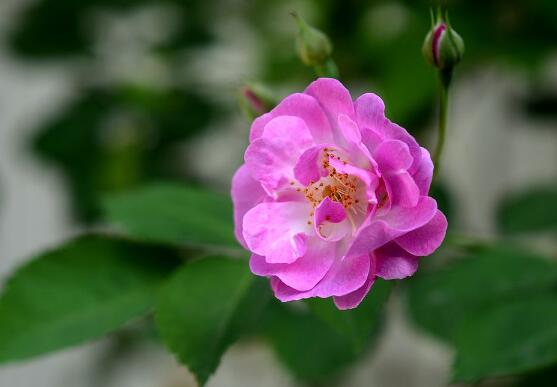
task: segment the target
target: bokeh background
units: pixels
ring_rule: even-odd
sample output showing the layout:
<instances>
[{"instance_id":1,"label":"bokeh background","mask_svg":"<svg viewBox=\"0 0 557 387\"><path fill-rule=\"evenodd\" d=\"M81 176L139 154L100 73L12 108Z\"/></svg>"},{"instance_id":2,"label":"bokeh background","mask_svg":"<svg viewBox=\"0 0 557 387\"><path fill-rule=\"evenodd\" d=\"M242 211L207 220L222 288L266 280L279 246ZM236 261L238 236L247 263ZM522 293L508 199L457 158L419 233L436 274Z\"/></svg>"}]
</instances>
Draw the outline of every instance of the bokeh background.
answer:
<instances>
[{"instance_id":1,"label":"bokeh background","mask_svg":"<svg viewBox=\"0 0 557 387\"><path fill-rule=\"evenodd\" d=\"M342 79L354 95L373 90L385 99L388 117L404 126L429 148L435 143L436 75L420 56L421 43L430 25L428 1L147 0L1 0L0 5L0 282L28 257L99 223L99 197L157 181L169 179L227 192L232 173L241 163L249 126L238 106L238 89L248 81L262 81L279 96L303 89L313 78L312 70L300 64L293 47L295 27L289 12L295 10L330 36ZM437 195L449 217L452 230L483 239L513 231L516 225L505 223L500 212L516 198L533 205L533 212L556 214L557 195L557 1L494 0L476 1L446 1L453 27L466 39L466 58L457 70L451 95L449 131ZM17 387L92 386L193 386L193 379L154 341L133 341L133 332L28 362L0 367L0 385ZM351 371L345 386L418 387L446 386L449 382L452 349L424 334L406 319L399 297L391 298L385 333L373 351ZM295 382L262 342L239 343L231 349L208 386L297 386ZM554 236L538 233L524 237L525 242L557 259L557 243Z\"/></svg>"}]
</instances>

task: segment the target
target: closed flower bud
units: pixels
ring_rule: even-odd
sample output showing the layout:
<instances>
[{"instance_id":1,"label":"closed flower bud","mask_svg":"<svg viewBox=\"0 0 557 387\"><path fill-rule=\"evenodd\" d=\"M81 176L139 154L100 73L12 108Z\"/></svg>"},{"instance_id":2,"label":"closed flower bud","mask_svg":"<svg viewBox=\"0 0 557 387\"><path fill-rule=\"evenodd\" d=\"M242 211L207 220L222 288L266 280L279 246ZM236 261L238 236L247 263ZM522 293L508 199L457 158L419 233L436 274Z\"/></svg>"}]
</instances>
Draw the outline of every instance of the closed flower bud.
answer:
<instances>
[{"instance_id":1,"label":"closed flower bud","mask_svg":"<svg viewBox=\"0 0 557 387\"><path fill-rule=\"evenodd\" d=\"M332 46L327 36L322 32L315 28L310 26L296 13L292 13L292 15L296 20L298 27L298 32L296 38L296 48L299 56L304 64L311 66L323 66L329 58L332 52Z\"/></svg>"},{"instance_id":2,"label":"closed flower bud","mask_svg":"<svg viewBox=\"0 0 557 387\"><path fill-rule=\"evenodd\" d=\"M461 60L464 52L464 44L463 40L460 36L451 26L447 18L443 18L439 11L436 22L432 22L432 28L426 37L422 48L422 52L427 61L432 65L440 70L451 69Z\"/></svg>"},{"instance_id":3,"label":"closed flower bud","mask_svg":"<svg viewBox=\"0 0 557 387\"><path fill-rule=\"evenodd\" d=\"M240 104L242 109L249 120L251 120L271 110L276 105L277 101L272 92L264 86L258 83L249 83L241 88L240 93Z\"/></svg>"}]
</instances>

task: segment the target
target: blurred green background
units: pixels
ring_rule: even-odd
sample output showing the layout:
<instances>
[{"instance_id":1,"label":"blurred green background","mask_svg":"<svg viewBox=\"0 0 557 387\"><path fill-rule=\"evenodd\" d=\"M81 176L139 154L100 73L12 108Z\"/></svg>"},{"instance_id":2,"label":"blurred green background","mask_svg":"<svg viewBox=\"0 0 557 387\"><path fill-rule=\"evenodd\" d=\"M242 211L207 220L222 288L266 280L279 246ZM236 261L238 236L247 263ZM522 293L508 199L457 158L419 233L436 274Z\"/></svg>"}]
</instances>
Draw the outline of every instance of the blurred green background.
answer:
<instances>
[{"instance_id":1,"label":"blurred green background","mask_svg":"<svg viewBox=\"0 0 557 387\"><path fill-rule=\"evenodd\" d=\"M0 170L0 256L6 257L0 275L5 276L22 257L85 228L102 226L101 198L160 181L175 181L227 192L231 175L241 163L249 126L238 107L239 89L248 81L260 81L281 96L303 89L314 77L312 69L302 66L294 50L295 25L289 13L293 9L330 36L341 79L355 95L370 90L384 98L389 118L407 128L425 146L431 149L434 142L437 80L434 72L423 59L419 48L430 25L430 1L143 0L4 0L1 5L0 102L1 163ZM466 42L465 60L456 70L451 106L447 151L435 194L450 220L455 242L470 247L498 237L496 249L478 252L498 257L509 246L519 242L531 254L557 259L557 2L553 0L471 0L442 2L450 12L451 23ZM401 296L393 302L393 328L376 356L361 362L359 370L346 386L441 386L450 383L451 346L425 340L423 331L444 332L441 315L451 308L442 304L421 305L419 299L410 309L417 324L412 325L400 310ZM291 385L274 362L251 348L235 350L227 368L211 382L213 386L247 385L262 376L240 377L253 358L262 359L266 386ZM48 366L32 365L0 371L0 385L49 386ZM443 269L451 254L439 254L425 264L424 276L410 282L411 298L427 293L433 270ZM524 379L498 380L495 385L553 386L555 369ZM151 361L131 356L132 362L114 374L133 374L132 368ZM471 283L472 287L489 286L490 277L500 275L498 267L482 268L488 283ZM146 385L190 385L181 378L169 382L162 376ZM55 364L65 373L71 361L64 357ZM95 385L87 371L82 386ZM78 357L84 365L91 360ZM444 289L459 281L456 277ZM449 311L449 319L459 312ZM157 362L170 362L162 356Z\"/></svg>"}]
</instances>

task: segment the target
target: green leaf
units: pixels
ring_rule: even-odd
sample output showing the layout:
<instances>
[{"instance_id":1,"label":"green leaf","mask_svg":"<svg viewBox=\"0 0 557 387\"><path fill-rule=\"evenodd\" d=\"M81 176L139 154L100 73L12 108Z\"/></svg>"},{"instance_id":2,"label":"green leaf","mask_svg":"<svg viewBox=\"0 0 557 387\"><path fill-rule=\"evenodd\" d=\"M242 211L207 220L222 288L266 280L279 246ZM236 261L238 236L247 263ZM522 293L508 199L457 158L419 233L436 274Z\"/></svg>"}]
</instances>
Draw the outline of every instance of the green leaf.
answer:
<instances>
[{"instance_id":1,"label":"green leaf","mask_svg":"<svg viewBox=\"0 0 557 387\"><path fill-rule=\"evenodd\" d=\"M353 343L330 325L308 311L294 309L282 304L277 301L267 310L265 329L265 333L280 361L299 379L304 381L322 385L337 377L358 358L359 354L354 351Z\"/></svg>"},{"instance_id":2,"label":"green leaf","mask_svg":"<svg viewBox=\"0 0 557 387\"><path fill-rule=\"evenodd\" d=\"M108 220L120 226L132 236L142 239L180 245L188 244L201 245L238 246L233 233L233 219L231 202L229 198L208 191L176 184L167 183L148 186L131 192L112 195L105 202L105 210Z\"/></svg>"},{"instance_id":3,"label":"green leaf","mask_svg":"<svg viewBox=\"0 0 557 387\"><path fill-rule=\"evenodd\" d=\"M166 249L98 236L84 236L50 252L40 255L17 271L9 280L0 299L0 362L24 359L85 342L116 329L131 319L147 312L154 302L154 291L179 261L173 252Z\"/></svg>"},{"instance_id":4,"label":"green leaf","mask_svg":"<svg viewBox=\"0 0 557 387\"><path fill-rule=\"evenodd\" d=\"M557 232L557 188L553 187L544 187L513 195L504 199L497 213L497 221L499 229L504 233L513 234L531 232L550 231Z\"/></svg>"},{"instance_id":5,"label":"green leaf","mask_svg":"<svg viewBox=\"0 0 557 387\"><path fill-rule=\"evenodd\" d=\"M181 268L163 288L159 296L155 317L162 339L179 360L186 365L196 377L200 385L204 385L208 378L216 369L222 356L228 347L242 335L250 333L256 326L259 317L270 296L268 282L249 273L248 262L216 257L210 257L188 264Z\"/></svg>"},{"instance_id":6,"label":"green leaf","mask_svg":"<svg viewBox=\"0 0 557 387\"><path fill-rule=\"evenodd\" d=\"M377 336L381 329L381 321L383 306L389 295L392 287L392 281L387 281L377 280L373 286L370 293L356 309L340 311L336 308L332 299L312 298L307 301L311 311L319 318L326 323L338 333L349 341L355 354L359 354L367 348L373 339Z\"/></svg>"},{"instance_id":7,"label":"green leaf","mask_svg":"<svg viewBox=\"0 0 557 387\"><path fill-rule=\"evenodd\" d=\"M454 377L457 381L468 382L474 382L487 377L501 376L522 373L557 363L557 294L547 296L531 298L493 308L476 315L471 315L461 326L458 333L456 343L458 353L455 365Z\"/></svg>"},{"instance_id":8,"label":"green leaf","mask_svg":"<svg viewBox=\"0 0 557 387\"><path fill-rule=\"evenodd\" d=\"M546 292L557 283L557 267L555 263L533 254L522 251L520 249L491 247L485 250L465 257L441 269L426 273L422 272L415 277L406 281L409 306L412 318L417 324L430 333L450 342L454 340L454 335L462 320L500 303L528 297L534 294Z\"/></svg>"}]
</instances>

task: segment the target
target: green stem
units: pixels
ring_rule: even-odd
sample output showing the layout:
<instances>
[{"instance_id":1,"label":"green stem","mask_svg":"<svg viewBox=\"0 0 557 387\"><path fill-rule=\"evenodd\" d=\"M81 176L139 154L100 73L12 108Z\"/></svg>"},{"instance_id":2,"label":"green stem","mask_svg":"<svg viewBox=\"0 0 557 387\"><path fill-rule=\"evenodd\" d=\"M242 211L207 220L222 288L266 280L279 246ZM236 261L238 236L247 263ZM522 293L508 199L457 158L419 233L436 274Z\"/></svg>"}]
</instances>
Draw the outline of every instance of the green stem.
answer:
<instances>
[{"instance_id":1,"label":"green stem","mask_svg":"<svg viewBox=\"0 0 557 387\"><path fill-rule=\"evenodd\" d=\"M441 157L444 149L447 125L448 103L448 97L449 87L452 76L452 70L440 70L440 102L438 120L438 132L437 145L433 155L434 171L433 179L437 176L440 168Z\"/></svg>"}]
</instances>

